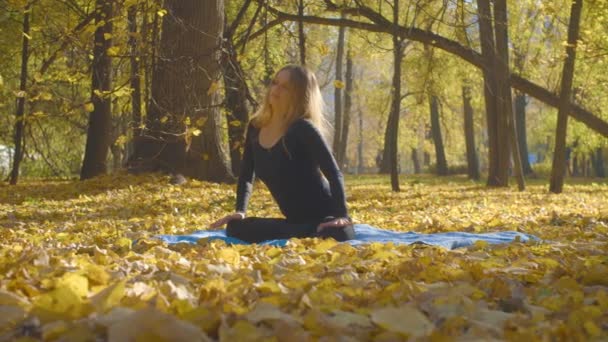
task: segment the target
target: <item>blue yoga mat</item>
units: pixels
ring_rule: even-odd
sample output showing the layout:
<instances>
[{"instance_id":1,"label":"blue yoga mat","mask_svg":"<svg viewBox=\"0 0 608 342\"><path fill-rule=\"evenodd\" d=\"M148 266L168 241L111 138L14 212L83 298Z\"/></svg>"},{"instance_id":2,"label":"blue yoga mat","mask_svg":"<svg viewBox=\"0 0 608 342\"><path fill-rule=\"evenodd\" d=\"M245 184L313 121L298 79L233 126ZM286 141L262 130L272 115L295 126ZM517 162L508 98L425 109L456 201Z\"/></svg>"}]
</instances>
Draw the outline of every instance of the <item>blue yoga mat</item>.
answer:
<instances>
[{"instance_id":1,"label":"blue yoga mat","mask_svg":"<svg viewBox=\"0 0 608 342\"><path fill-rule=\"evenodd\" d=\"M366 224L354 224L355 235L355 239L345 242L354 245L358 245L375 242L385 243L406 244L419 243L444 247L448 249L452 249L469 246L480 240L493 244L508 243L513 241L518 238L521 242L540 241L540 239L534 236L518 232L510 231L490 233L481 233L451 232L428 234L424 234L412 232L400 232L382 229ZM170 244L175 243L196 243L198 239L206 238L210 240L222 240L230 244L248 244L248 243L238 239L226 236L225 229L219 230L203 230L185 235L158 235L156 237ZM279 240L270 240L259 243L262 245L285 246L288 240L283 239Z\"/></svg>"}]
</instances>

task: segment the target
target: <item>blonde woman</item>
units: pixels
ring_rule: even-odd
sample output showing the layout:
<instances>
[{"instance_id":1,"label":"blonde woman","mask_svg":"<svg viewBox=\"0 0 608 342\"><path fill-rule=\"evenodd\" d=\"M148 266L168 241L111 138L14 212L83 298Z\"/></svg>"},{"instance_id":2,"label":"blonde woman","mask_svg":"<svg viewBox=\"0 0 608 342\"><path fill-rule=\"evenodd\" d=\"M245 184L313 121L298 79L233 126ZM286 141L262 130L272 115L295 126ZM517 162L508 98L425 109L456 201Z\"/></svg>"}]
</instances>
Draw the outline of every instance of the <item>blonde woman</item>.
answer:
<instances>
[{"instance_id":1,"label":"blonde woman","mask_svg":"<svg viewBox=\"0 0 608 342\"><path fill-rule=\"evenodd\" d=\"M326 125L322 112L323 102L315 75L305 67L296 65L287 65L277 72L268 89L262 105L248 124L240 175L237 187L236 212L213 223L209 228L217 228L227 224L227 235L252 243L275 239L314 237L330 237L342 241L354 238L354 230L347 212L342 174L323 136L326 131ZM245 217L246 210L256 176L266 184L285 218L273 218Z\"/></svg>"}]
</instances>

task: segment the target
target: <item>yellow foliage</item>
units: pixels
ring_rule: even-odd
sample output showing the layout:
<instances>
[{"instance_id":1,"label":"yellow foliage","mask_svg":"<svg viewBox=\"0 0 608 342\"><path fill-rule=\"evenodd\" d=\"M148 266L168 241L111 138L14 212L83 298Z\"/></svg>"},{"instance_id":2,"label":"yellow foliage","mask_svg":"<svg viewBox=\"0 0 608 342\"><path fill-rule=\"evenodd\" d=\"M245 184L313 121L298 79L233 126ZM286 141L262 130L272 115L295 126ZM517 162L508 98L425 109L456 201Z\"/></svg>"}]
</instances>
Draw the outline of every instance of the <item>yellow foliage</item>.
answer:
<instances>
[{"instance_id":1,"label":"yellow foliage","mask_svg":"<svg viewBox=\"0 0 608 342\"><path fill-rule=\"evenodd\" d=\"M355 221L393 230L432 233L447 231L482 232L516 230L541 237L545 242L496 245L479 242L470 247L450 251L434 246L373 243L357 246L320 239L293 239L284 247L252 245L234 247L222 242L202 240L195 244L166 245L153 237L159 234L182 234L202 229L234 208L234 186L192 181L180 186L168 185L168 177L157 175L135 176L116 174L85 181L27 181L0 194L0 338L27 341L33 328L45 340L179 341L222 340L418 340L604 340L608 335L608 258L608 186L604 184L570 185L562 196L547 195L546 184L530 184L523 194L510 189L482 189L461 178L439 180L422 177L403 184L401 193L391 193L388 179L378 176L346 177L349 213ZM266 188L259 186L250 201L249 216L275 217L280 215ZM194 123L200 127L205 123L199 119Z\"/></svg>"}]
</instances>

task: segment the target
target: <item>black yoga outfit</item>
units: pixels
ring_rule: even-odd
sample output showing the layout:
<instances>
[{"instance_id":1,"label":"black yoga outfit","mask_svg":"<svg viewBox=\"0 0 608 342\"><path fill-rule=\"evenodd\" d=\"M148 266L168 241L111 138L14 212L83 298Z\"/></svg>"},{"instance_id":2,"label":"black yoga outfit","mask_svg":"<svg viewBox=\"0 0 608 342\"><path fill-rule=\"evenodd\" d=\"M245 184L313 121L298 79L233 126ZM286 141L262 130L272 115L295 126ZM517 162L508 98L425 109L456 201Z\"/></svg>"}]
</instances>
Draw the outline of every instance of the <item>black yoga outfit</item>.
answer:
<instances>
[{"instance_id":1,"label":"black yoga outfit","mask_svg":"<svg viewBox=\"0 0 608 342\"><path fill-rule=\"evenodd\" d=\"M252 217L241 220L231 220L227 226L227 235L250 242L297 237L310 237L314 236L331 237L341 241L354 238L354 231L352 225L340 228L328 227L317 235L316 230L317 224L336 218L348 216L344 191L343 176L327 144L314 124L306 119L299 119L292 123L283 136L275 145L267 149L259 144L259 130L251 122L247 129L240 176L237 187L236 210L245 213L256 176L265 183L286 219Z\"/></svg>"}]
</instances>

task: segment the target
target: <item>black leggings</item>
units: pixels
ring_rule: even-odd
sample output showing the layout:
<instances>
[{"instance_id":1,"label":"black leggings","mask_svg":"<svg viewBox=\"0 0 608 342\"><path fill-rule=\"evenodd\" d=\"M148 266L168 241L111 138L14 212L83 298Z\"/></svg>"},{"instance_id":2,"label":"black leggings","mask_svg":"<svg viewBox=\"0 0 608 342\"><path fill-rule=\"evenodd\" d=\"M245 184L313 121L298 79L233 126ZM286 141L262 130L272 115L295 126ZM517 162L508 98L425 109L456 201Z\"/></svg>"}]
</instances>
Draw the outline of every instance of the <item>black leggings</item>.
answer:
<instances>
[{"instance_id":1,"label":"black leggings","mask_svg":"<svg viewBox=\"0 0 608 342\"><path fill-rule=\"evenodd\" d=\"M317 233L316 229L319 224L309 223L289 223L286 219L276 218L269 218L250 217L240 220L236 219L230 221L227 225L226 232L227 236L237 238L246 242L253 243L257 243L268 240L296 238L309 238L313 237L328 238L332 238L338 241L344 241L354 239L354 229L352 224L344 227L326 227L321 232ZM321 222L326 222L332 220L328 218Z\"/></svg>"}]
</instances>

